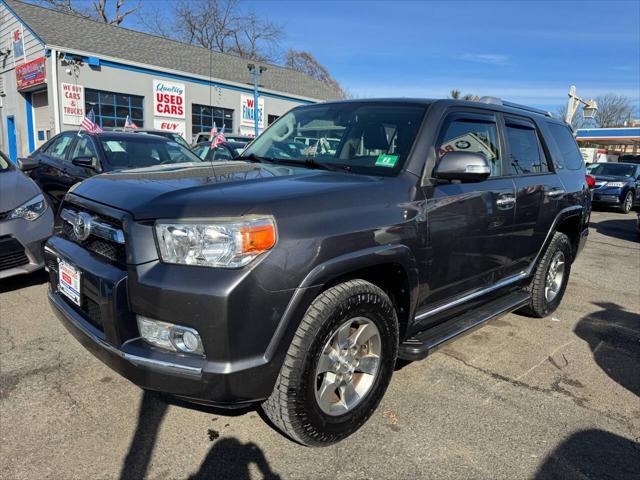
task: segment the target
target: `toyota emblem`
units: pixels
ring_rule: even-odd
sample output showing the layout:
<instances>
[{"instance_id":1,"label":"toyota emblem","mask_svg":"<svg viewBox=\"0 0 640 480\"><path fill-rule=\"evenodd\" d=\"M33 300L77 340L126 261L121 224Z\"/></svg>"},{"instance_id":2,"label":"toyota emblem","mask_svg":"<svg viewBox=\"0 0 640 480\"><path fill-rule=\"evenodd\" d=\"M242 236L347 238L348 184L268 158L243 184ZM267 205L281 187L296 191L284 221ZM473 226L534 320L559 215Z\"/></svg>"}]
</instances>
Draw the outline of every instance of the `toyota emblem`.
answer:
<instances>
[{"instance_id":1,"label":"toyota emblem","mask_svg":"<svg viewBox=\"0 0 640 480\"><path fill-rule=\"evenodd\" d=\"M85 212L79 212L75 218L73 224L73 229L74 233L78 240L83 241L87 239L91 233L91 228L92 216Z\"/></svg>"}]
</instances>

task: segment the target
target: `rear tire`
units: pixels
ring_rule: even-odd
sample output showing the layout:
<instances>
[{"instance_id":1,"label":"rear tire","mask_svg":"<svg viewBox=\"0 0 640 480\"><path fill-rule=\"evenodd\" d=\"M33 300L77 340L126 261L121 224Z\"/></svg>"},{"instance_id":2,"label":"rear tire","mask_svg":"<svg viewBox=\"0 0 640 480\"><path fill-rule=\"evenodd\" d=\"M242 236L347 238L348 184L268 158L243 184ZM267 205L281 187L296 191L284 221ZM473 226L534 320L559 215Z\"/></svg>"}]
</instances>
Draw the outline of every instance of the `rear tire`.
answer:
<instances>
[{"instance_id":1,"label":"rear tire","mask_svg":"<svg viewBox=\"0 0 640 480\"><path fill-rule=\"evenodd\" d=\"M376 409L389 383L396 360L398 345L398 323L395 309L387 294L378 287L364 280L352 280L337 285L320 294L311 304L300 324L288 351L272 394L261 406L268 417L283 433L299 443L309 446L328 446L345 438L360 428Z\"/></svg>"},{"instance_id":2,"label":"rear tire","mask_svg":"<svg viewBox=\"0 0 640 480\"><path fill-rule=\"evenodd\" d=\"M571 242L565 234L556 231L542 258L536 267L534 275L527 289L532 296L529 304L520 311L529 316L541 318L553 313L561 302L569 279L571 264L573 259Z\"/></svg>"}]
</instances>

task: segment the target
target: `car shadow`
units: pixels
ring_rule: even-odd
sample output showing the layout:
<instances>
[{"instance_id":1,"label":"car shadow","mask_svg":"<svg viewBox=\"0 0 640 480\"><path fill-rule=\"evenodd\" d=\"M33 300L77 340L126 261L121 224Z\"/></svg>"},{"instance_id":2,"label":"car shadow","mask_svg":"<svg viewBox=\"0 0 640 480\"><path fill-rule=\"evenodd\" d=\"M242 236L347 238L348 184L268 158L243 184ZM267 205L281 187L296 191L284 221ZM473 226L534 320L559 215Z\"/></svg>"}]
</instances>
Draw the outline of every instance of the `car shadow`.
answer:
<instances>
[{"instance_id":1,"label":"car shadow","mask_svg":"<svg viewBox=\"0 0 640 480\"><path fill-rule=\"evenodd\" d=\"M42 284L48 282L49 278L45 270L43 269L27 274L23 274L7 278L0 280L0 293L5 293L16 290Z\"/></svg>"},{"instance_id":2,"label":"car shadow","mask_svg":"<svg viewBox=\"0 0 640 480\"><path fill-rule=\"evenodd\" d=\"M212 414L231 416L242 415L255 410L254 408L230 410L191 404L175 398L155 392L144 391L140 404L136 428L127 453L122 465L119 480L141 480L147 477L149 466L162 422L170 405L194 409ZM210 430L210 438L214 443L201 464L197 472L189 476L188 480L221 480L226 479L243 480L251 478L250 465L254 465L265 480L274 480L282 478L272 470L262 450L253 442L243 443L235 437L226 437L218 440Z\"/></svg>"},{"instance_id":3,"label":"car shadow","mask_svg":"<svg viewBox=\"0 0 640 480\"><path fill-rule=\"evenodd\" d=\"M619 239L631 241L638 241L638 235L636 231L636 224L637 220L635 215L624 215L620 214L622 218L616 219L610 219L599 221L594 221L592 217L590 224L590 227L595 229L600 234Z\"/></svg>"},{"instance_id":4,"label":"car shadow","mask_svg":"<svg viewBox=\"0 0 640 480\"><path fill-rule=\"evenodd\" d=\"M627 311L622 307L614 303L606 302L597 302L593 304L602 309L582 318L577 324L574 330L575 334L588 343L597 364L610 377L619 384L636 395L640 396L640 376L638 372L640 368L640 314Z\"/></svg>"},{"instance_id":5,"label":"car shadow","mask_svg":"<svg viewBox=\"0 0 640 480\"><path fill-rule=\"evenodd\" d=\"M610 479L629 480L638 478L638 467L640 463L640 444L615 434L597 429L591 429L576 432L563 442L549 454L534 476L534 480L563 480Z\"/></svg>"}]
</instances>

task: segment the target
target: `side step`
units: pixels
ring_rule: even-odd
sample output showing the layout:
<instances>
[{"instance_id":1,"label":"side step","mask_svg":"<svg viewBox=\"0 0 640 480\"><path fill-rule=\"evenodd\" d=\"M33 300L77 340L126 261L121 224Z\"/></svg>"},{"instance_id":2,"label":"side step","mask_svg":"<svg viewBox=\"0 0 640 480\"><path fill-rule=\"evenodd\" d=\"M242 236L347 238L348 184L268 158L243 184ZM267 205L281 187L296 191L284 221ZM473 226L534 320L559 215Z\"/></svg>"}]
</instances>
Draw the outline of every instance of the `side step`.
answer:
<instances>
[{"instance_id":1,"label":"side step","mask_svg":"<svg viewBox=\"0 0 640 480\"><path fill-rule=\"evenodd\" d=\"M528 293L520 291L516 291L468 312L422 332L404 341L400 346L398 354L399 358L412 361L423 359L438 347L458 336L481 326L492 319L520 308L528 304L530 297Z\"/></svg>"}]
</instances>

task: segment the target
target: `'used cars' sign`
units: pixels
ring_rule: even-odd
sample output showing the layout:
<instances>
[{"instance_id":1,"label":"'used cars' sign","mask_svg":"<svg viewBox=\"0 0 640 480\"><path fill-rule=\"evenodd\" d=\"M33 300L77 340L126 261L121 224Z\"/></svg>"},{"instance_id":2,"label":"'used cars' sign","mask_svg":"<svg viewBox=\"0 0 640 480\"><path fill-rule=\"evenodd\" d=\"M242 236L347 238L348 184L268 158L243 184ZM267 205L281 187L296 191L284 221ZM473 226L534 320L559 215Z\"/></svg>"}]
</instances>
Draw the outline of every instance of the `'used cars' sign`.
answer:
<instances>
[{"instance_id":1,"label":"'used cars' sign","mask_svg":"<svg viewBox=\"0 0 640 480\"><path fill-rule=\"evenodd\" d=\"M154 100L154 116L177 118L185 118L185 84L169 82L162 80L153 80Z\"/></svg>"},{"instance_id":2,"label":"'used cars' sign","mask_svg":"<svg viewBox=\"0 0 640 480\"><path fill-rule=\"evenodd\" d=\"M84 86L80 85L62 83L62 103L63 123L70 125L80 125L85 115Z\"/></svg>"},{"instance_id":3,"label":"'used cars' sign","mask_svg":"<svg viewBox=\"0 0 640 480\"><path fill-rule=\"evenodd\" d=\"M254 113L254 97L252 96L241 95L241 125L253 127L255 126ZM264 128L264 98L258 98L258 125L260 129Z\"/></svg>"}]
</instances>

